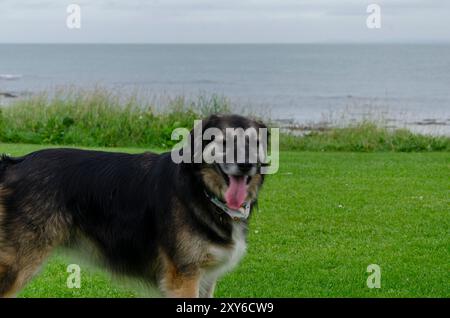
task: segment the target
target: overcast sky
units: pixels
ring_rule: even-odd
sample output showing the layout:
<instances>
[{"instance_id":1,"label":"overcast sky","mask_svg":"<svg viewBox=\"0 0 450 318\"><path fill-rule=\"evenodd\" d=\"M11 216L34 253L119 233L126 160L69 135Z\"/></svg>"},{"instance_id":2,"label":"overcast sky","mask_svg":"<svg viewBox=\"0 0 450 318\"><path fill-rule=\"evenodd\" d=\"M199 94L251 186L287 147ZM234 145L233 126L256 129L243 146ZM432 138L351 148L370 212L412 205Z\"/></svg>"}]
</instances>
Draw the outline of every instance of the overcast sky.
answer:
<instances>
[{"instance_id":1,"label":"overcast sky","mask_svg":"<svg viewBox=\"0 0 450 318\"><path fill-rule=\"evenodd\" d=\"M0 0L0 43L32 42L43 43L55 42L60 43L74 42L105 43L270 43L287 42L301 43L308 42L443 42L450 43L450 0L444 0L94 0ZM80 4L81 10L81 29L75 30L66 28L67 6L72 3ZM367 15L366 10L369 3L378 3L381 8L381 29L368 29L366 25Z\"/></svg>"}]
</instances>

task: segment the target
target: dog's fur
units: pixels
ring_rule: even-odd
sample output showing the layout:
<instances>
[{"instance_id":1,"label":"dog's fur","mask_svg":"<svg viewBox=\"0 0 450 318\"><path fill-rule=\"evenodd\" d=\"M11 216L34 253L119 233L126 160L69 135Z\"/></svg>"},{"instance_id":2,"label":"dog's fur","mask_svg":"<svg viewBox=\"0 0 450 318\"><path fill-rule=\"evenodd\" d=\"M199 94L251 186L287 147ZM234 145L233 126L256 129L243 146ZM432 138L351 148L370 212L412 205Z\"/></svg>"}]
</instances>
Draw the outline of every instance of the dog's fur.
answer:
<instances>
[{"instance_id":1,"label":"dog's fur","mask_svg":"<svg viewBox=\"0 0 450 318\"><path fill-rule=\"evenodd\" d=\"M233 220L206 198L205 190L222 199L228 185L226 176L218 164L173 163L170 153L157 154L151 153L136 154L116 153L70 149L49 149L31 153L19 158L3 156L0 162L0 297L14 296L30 279L55 247L62 245L74 248L83 248L82 242L88 242L94 247L104 265L114 273L134 277L158 287L162 294L169 297L209 297L213 295L216 279L239 262L246 249L247 220ZM264 124L236 115L223 116L212 116L203 121L203 130L210 127L217 127L223 130L228 127L261 128ZM248 199L255 203L258 190L263 182L263 176L257 171L248 180Z\"/></svg>"}]
</instances>

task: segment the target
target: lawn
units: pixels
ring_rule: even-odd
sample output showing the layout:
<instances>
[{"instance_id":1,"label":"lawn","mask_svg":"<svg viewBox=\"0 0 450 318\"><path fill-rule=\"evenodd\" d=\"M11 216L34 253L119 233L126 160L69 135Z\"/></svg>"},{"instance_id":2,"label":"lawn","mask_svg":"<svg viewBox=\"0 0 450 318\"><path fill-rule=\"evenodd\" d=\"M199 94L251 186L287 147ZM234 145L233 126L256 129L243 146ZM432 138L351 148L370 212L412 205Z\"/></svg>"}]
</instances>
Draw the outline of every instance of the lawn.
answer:
<instances>
[{"instance_id":1,"label":"lawn","mask_svg":"<svg viewBox=\"0 0 450 318\"><path fill-rule=\"evenodd\" d=\"M450 297L450 216L449 191L450 153L410 153L282 152L279 173L268 177L260 196L259 208L251 219L248 254L238 268L220 281L216 293L217 297ZM24 297L130 297L143 295L130 287L123 287L101 271L82 266L82 286L79 290L66 288L67 265L77 261L57 253L19 296ZM369 289L366 284L368 274L365 270L369 264L378 264L381 269L381 289ZM44 147L33 145L0 144L0 152L21 155ZM137 153L140 149L113 149Z\"/></svg>"}]
</instances>

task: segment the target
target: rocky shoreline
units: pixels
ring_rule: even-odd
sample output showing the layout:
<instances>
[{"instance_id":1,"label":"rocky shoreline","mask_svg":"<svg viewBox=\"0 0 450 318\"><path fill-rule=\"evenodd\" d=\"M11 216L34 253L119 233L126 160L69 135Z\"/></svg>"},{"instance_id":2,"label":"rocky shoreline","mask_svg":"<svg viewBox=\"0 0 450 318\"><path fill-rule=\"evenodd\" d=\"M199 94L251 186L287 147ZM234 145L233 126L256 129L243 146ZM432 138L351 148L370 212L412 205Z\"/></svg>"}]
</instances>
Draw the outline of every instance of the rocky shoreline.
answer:
<instances>
[{"instance_id":1,"label":"rocky shoreline","mask_svg":"<svg viewBox=\"0 0 450 318\"><path fill-rule=\"evenodd\" d=\"M15 93L5 92L0 92L0 97L9 98L17 98L18 96L19 95L13 94Z\"/></svg>"},{"instance_id":2,"label":"rocky shoreline","mask_svg":"<svg viewBox=\"0 0 450 318\"><path fill-rule=\"evenodd\" d=\"M443 119L431 118L426 118L426 119L414 121L407 121L393 120L382 122L375 122L378 126L392 130L405 128L417 133L433 135L439 135L450 136L450 118ZM281 131L290 133L301 136L316 132L323 132L330 131L336 128L343 128L362 121L356 121L343 123L337 123L329 121L322 121L306 123L298 123L292 120L274 120L275 125L280 127Z\"/></svg>"}]
</instances>

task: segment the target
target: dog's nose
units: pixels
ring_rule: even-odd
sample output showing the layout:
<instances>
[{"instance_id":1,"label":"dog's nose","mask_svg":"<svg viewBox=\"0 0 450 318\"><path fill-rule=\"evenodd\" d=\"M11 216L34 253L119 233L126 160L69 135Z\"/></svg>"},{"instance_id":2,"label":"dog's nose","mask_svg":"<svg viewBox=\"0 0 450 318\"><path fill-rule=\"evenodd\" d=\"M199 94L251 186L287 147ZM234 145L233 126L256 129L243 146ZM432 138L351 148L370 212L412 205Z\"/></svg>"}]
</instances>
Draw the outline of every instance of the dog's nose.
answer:
<instances>
[{"instance_id":1,"label":"dog's nose","mask_svg":"<svg viewBox=\"0 0 450 318\"><path fill-rule=\"evenodd\" d=\"M251 170L251 169L254 165L250 163L238 163L237 165L239 169L242 173L245 173Z\"/></svg>"}]
</instances>

